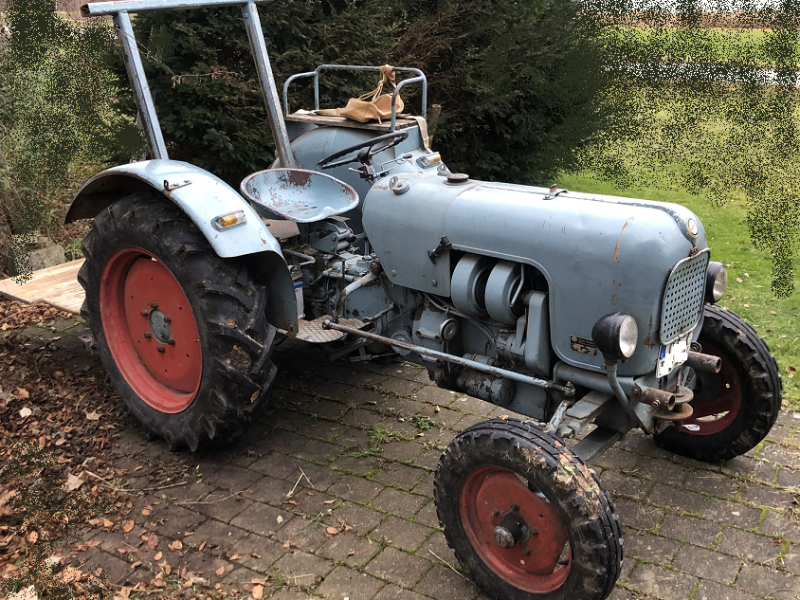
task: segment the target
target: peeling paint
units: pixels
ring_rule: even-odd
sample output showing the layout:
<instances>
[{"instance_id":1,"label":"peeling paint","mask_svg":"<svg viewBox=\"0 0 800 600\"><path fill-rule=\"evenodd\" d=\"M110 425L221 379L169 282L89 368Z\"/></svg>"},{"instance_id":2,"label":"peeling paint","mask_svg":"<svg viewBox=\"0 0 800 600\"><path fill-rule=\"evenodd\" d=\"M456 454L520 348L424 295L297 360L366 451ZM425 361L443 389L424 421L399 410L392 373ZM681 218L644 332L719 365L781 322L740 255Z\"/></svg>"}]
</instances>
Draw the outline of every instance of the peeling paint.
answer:
<instances>
[{"instance_id":1,"label":"peeling paint","mask_svg":"<svg viewBox=\"0 0 800 600\"><path fill-rule=\"evenodd\" d=\"M618 239L615 247L614 254L614 259L613 261L616 265L619 261L619 250L621 242L621 239Z\"/></svg>"}]
</instances>

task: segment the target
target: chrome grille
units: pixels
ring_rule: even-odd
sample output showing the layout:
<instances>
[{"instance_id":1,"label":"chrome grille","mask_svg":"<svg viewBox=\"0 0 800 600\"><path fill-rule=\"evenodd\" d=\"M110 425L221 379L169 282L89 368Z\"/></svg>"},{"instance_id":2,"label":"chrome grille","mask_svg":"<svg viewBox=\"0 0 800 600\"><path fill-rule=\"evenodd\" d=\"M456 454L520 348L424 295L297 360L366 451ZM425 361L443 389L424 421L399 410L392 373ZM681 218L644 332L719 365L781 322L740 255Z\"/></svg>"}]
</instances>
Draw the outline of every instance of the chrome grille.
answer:
<instances>
[{"instance_id":1,"label":"chrome grille","mask_svg":"<svg viewBox=\"0 0 800 600\"><path fill-rule=\"evenodd\" d=\"M678 337L694 328L699 321L703 307L705 291L706 276L709 259L709 253L707 249L694 256L686 258L678 262L672 270L667 281L662 303L660 335L662 345L675 341Z\"/></svg>"}]
</instances>

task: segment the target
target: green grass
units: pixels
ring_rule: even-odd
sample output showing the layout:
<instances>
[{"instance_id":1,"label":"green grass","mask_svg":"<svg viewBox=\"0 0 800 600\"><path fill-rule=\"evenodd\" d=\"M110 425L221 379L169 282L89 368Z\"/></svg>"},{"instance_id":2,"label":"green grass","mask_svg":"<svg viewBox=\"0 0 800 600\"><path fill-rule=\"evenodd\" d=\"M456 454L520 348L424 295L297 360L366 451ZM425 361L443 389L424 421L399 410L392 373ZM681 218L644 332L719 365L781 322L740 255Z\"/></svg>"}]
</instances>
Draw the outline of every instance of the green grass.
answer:
<instances>
[{"instance_id":1,"label":"green grass","mask_svg":"<svg viewBox=\"0 0 800 600\"><path fill-rule=\"evenodd\" d=\"M752 324L768 344L778 362L784 386L784 396L790 408L800 411L800 376L794 376L794 369L800 369L800 328L797 323L800 312L800 289L787 299L776 299L771 292L771 261L768 254L755 249L750 239L746 218L747 207L743 197L733 197L724 207L715 207L704 197L651 187L620 189L611 184L599 181L590 174L561 174L557 185L572 191L626 196L680 204L696 213L706 229L712 259L726 263L729 276L728 290L720 304L735 312Z\"/></svg>"},{"instance_id":2,"label":"green grass","mask_svg":"<svg viewBox=\"0 0 800 600\"><path fill-rule=\"evenodd\" d=\"M612 54L632 60L659 59L708 63L742 63L755 66L770 66L776 63L776 52L781 58L782 64L800 65L800 55L796 49L778 51L777 47L793 47L792 39L795 33L779 33L768 30L752 29L635 27L608 28L601 37L606 47Z\"/></svg>"}]
</instances>

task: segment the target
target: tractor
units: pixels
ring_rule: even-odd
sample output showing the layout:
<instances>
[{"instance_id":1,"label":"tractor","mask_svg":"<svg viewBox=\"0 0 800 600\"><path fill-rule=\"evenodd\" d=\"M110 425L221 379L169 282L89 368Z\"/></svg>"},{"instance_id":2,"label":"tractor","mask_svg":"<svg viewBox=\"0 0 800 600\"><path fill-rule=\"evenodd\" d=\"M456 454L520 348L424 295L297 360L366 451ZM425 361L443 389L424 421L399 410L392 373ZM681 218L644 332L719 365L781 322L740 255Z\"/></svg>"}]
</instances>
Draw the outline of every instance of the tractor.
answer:
<instances>
[{"instance_id":1,"label":"tractor","mask_svg":"<svg viewBox=\"0 0 800 600\"><path fill-rule=\"evenodd\" d=\"M704 228L696 215L680 205L477 180L449 170L440 154L431 149L426 123L427 79L414 68L393 69L404 78L393 91L390 119L370 124L318 112L322 76L327 70L380 71L378 66L324 65L286 80L281 97L271 67L255 0L120 0L83 5L84 16L112 15L152 158L110 168L88 181L75 196L66 221L94 218L82 247L86 260L78 276L87 296L83 309L110 380L146 430L176 449L187 446L191 451L236 439L265 406L276 371L270 355L279 334L320 346L332 360L368 361L388 356L423 365L437 386L471 395L528 418L493 418L462 431L443 452L434 477L434 498L446 539L479 586L495 600L606 599L619 576L623 554L620 521L609 495L588 462L637 427L670 452L706 461L726 460L745 453L764 439L779 414L782 384L770 349L749 324L717 304L726 290L725 265L711 260ZM202 168L170 159L135 40L129 14L159 9L240 6L278 152L270 168L247 176L237 190ZM290 112L287 89L300 81L314 84L316 109ZM403 86L421 86L421 117L398 113L395 100Z\"/></svg>"}]
</instances>

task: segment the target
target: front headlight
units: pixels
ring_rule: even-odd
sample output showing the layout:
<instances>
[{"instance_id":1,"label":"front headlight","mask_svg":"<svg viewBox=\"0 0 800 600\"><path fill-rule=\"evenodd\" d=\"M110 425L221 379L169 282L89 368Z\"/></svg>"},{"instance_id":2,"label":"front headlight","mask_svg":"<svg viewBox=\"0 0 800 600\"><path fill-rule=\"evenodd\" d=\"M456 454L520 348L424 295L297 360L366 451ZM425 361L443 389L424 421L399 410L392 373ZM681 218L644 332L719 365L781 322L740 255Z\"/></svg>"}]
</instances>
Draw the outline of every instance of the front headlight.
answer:
<instances>
[{"instance_id":1,"label":"front headlight","mask_svg":"<svg viewBox=\"0 0 800 600\"><path fill-rule=\"evenodd\" d=\"M710 303L715 303L719 301L725 293L727 285L727 272L725 266L719 262L710 262L707 271L705 299Z\"/></svg>"},{"instance_id":2,"label":"front headlight","mask_svg":"<svg viewBox=\"0 0 800 600\"><path fill-rule=\"evenodd\" d=\"M592 338L598 348L605 358L612 358L618 360L628 359L634 354L638 341L638 325L632 316L621 313L613 313L603 317L596 322L592 330Z\"/></svg>"}]
</instances>

